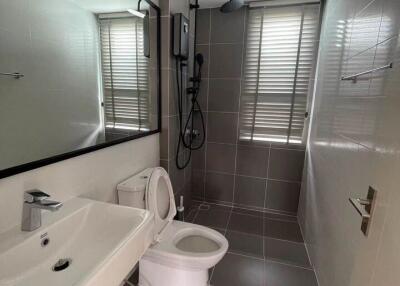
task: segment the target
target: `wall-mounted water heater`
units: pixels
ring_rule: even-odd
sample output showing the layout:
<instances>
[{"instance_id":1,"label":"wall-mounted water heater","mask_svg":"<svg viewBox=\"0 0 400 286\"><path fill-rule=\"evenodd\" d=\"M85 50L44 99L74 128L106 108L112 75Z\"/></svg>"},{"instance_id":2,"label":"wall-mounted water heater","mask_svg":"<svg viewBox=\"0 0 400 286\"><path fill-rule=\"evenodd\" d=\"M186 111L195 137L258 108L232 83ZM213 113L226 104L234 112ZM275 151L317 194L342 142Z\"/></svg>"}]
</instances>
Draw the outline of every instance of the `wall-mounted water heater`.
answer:
<instances>
[{"instance_id":1,"label":"wall-mounted water heater","mask_svg":"<svg viewBox=\"0 0 400 286\"><path fill-rule=\"evenodd\" d=\"M174 56L178 57L184 60L188 59L189 53L189 21L183 14L179 13L173 16L173 26L174 30L173 43L173 52Z\"/></svg>"}]
</instances>

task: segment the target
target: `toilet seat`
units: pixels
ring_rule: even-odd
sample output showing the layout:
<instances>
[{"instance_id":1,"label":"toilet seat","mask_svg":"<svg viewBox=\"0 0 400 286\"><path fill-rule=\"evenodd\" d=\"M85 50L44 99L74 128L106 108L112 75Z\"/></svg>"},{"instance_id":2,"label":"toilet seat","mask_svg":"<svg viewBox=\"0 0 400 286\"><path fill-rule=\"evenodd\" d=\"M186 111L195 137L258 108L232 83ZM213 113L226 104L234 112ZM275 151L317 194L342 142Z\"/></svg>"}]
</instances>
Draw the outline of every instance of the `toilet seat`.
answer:
<instances>
[{"instance_id":1,"label":"toilet seat","mask_svg":"<svg viewBox=\"0 0 400 286\"><path fill-rule=\"evenodd\" d=\"M198 270L207 269L207 265L212 264L212 261L219 261L225 254L228 248L228 244L226 238L219 232L204 226L178 221L173 221L164 232L162 237L158 243L147 250L144 257L149 260L170 267L176 267L182 269ZM190 237L191 236L199 236L215 244L218 247L210 251L197 251L194 249L191 251L186 251L181 249L176 245L183 239Z\"/></svg>"},{"instance_id":2,"label":"toilet seat","mask_svg":"<svg viewBox=\"0 0 400 286\"><path fill-rule=\"evenodd\" d=\"M154 168L147 183L146 190L146 205L147 209L154 213L154 238L155 242L160 241L163 231L167 229L169 224L172 222L176 214L176 208L172 185L168 174L163 168L157 167L159 168Z\"/></svg>"}]
</instances>

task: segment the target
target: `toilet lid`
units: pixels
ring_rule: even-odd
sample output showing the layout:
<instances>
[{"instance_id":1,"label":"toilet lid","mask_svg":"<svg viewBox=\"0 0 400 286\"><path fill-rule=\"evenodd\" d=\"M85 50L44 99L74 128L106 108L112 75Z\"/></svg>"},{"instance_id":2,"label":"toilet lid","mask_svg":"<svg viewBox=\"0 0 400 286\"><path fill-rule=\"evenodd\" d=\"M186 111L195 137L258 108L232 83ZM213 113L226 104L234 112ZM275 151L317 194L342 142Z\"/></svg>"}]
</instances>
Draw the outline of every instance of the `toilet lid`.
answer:
<instances>
[{"instance_id":1,"label":"toilet lid","mask_svg":"<svg viewBox=\"0 0 400 286\"><path fill-rule=\"evenodd\" d=\"M146 195L147 209L154 213L155 223L155 234L158 235L163 231L168 224L172 221L176 214L176 209L175 202L172 185L168 174L163 168L158 167L154 169L149 178L146 190Z\"/></svg>"}]
</instances>

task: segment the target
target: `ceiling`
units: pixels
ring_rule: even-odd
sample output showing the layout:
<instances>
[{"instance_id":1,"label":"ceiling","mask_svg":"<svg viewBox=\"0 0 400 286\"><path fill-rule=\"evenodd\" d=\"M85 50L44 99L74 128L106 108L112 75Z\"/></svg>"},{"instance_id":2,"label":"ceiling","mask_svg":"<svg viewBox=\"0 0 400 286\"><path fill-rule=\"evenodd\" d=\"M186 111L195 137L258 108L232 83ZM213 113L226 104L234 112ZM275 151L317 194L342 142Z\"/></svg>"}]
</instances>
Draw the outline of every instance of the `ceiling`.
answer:
<instances>
[{"instance_id":1,"label":"ceiling","mask_svg":"<svg viewBox=\"0 0 400 286\"><path fill-rule=\"evenodd\" d=\"M138 0L82 0L69 0L75 3L82 8L90 11L94 13L106 13L126 11L128 8L135 9L137 8ZM148 5L145 1L141 1L141 9L148 9Z\"/></svg>"}]
</instances>

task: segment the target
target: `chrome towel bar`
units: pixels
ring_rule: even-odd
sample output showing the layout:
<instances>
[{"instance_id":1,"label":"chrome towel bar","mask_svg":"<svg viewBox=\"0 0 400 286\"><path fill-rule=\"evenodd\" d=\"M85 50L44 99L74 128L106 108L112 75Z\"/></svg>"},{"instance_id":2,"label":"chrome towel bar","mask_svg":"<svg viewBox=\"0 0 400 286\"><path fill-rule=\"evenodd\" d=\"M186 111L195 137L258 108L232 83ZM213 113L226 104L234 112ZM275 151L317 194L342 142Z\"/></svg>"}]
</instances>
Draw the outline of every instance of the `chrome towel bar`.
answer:
<instances>
[{"instance_id":1,"label":"chrome towel bar","mask_svg":"<svg viewBox=\"0 0 400 286\"><path fill-rule=\"evenodd\" d=\"M18 73L20 72L17 72L13 73L0 73L0 75L14 77L12 78L19 79L21 78L24 77L24 74Z\"/></svg>"},{"instance_id":2,"label":"chrome towel bar","mask_svg":"<svg viewBox=\"0 0 400 286\"><path fill-rule=\"evenodd\" d=\"M357 78L360 76L372 73L383 70L392 68L393 67L393 63L390 63L384 66L373 69L363 72L362 72L348 76L344 76L340 79L343 80L352 80L354 83L357 82Z\"/></svg>"}]
</instances>

